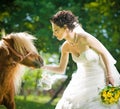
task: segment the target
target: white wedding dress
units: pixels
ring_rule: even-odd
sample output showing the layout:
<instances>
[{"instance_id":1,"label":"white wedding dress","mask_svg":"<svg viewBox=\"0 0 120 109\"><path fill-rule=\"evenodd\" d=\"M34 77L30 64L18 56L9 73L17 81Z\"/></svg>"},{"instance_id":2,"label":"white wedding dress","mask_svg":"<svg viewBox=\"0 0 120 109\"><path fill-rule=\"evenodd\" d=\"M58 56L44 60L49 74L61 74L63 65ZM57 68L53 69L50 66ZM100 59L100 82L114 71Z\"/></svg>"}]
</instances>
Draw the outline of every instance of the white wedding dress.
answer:
<instances>
[{"instance_id":1,"label":"white wedding dress","mask_svg":"<svg viewBox=\"0 0 120 109\"><path fill-rule=\"evenodd\" d=\"M73 72L72 78L69 84L64 92L62 97L58 103L55 109L120 109L120 100L118 104L110 105L111 106L102 104L99 93L101 89L103 89L104 88L106 84L105 83L105 70L106 72L103 61L100 55L97 54L94 50L90 49L89 49L84 52L78 57L72 55L73 60L76 62L77 66L77 70L74 74ZM120 76L116 68L112 62L111 54L109 58L111 62L111 67L112 75L115 81L115 85L118 86L120 83Z\"/></svg>"}]
</instances>

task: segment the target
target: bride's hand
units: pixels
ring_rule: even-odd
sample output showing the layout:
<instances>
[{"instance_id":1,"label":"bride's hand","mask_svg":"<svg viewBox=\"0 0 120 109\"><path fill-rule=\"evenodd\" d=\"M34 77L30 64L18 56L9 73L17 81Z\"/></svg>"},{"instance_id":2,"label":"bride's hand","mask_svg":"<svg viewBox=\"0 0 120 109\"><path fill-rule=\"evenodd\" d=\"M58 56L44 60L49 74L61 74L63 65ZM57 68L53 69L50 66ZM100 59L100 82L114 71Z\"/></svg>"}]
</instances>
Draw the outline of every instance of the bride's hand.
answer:
<instances>
[{"instance_id":1,"label":"bride's hand","mask_svg":"<svg viewBox=\"0 0 120 109\"><path fill-rule=\"evenodd\" d=\"M114 80L112 76L111 76L107 78L106 83L107 85L112 84L110 85L114 86Z\"/></svg>"},{"instance_id":2,"label":"bride's hand","mask_svg":"<svg viewBox=\"0 0 120 109\"><path fill-rule=\"evenodd\" d=\"M46 68L46 66L43 66L40 68L45 70Z\"/></svg>"}]
</instances>

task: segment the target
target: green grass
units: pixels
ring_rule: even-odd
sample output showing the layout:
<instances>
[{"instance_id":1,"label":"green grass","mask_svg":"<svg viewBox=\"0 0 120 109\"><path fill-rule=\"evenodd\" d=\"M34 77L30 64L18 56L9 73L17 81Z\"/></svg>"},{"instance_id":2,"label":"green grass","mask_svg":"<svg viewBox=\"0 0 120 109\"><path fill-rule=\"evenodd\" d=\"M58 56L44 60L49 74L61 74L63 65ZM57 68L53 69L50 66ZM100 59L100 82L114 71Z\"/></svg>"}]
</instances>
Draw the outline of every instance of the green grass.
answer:
<instances>
[{"instance_id":1,"label":"green grass","mask_svg":"<svg viewBox=\"0 0 120 109\"><path fill-rule=\"evenodd\" d=\"M0 105L0 109L7 109L2 105Z\"/></svg>"},{"instance_id":2,"label":"green grass","mask_svg":"<svg viewBox=\"0 0 120 109\"><path fill-rule=\"evenodd\" d=\"M26 100L25 101L23 96L17 96L15 97L16 105L16 109L55 109L55 106L58 100L57 98L52 104L47 104L47 103L50 99L50 97L48 96L28 96Z\"/></svg>"},{"instance_id":3,"label":"green grass","mask_svg":"<svg viewBox=\"0 0 120 109\"><path fill-rule=\"evenodd\" d=\"M50 97L48 96L43 95L45 96L36 96L30 95L29 97L28 95L25 101L23 96L16 96L15 99L16 105L16 109L55 109L55 105L56 105L59 99L55 99L53 103L51 104L47 104L47 103L50 99ZM0 109L6 109L4 106L0 105Z\"/></svg>"}]
</instances>

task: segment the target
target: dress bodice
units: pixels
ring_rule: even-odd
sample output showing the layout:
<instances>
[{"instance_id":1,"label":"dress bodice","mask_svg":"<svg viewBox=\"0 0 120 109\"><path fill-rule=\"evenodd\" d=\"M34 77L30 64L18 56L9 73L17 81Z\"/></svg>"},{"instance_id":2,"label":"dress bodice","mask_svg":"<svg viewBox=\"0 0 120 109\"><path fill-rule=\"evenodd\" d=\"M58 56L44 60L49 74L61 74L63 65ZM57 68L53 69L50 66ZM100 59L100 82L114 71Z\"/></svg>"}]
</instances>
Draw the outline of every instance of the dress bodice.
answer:
<instances>
[{"instance_id":1,"label":"dress bodice","mask_svg":"<svg viewBox=\"0 0 120 109\"><path fill-rule=\"evenodd\" d=\"M91 63L89 64L95 63L99 63L99 54L93 50L91 49L89 49L85 51L80 54L80 56L78 56L78 57L72 54L72 57L75 63L76 62L77 64L82 63Z\"/></svg>"}]
</instances>

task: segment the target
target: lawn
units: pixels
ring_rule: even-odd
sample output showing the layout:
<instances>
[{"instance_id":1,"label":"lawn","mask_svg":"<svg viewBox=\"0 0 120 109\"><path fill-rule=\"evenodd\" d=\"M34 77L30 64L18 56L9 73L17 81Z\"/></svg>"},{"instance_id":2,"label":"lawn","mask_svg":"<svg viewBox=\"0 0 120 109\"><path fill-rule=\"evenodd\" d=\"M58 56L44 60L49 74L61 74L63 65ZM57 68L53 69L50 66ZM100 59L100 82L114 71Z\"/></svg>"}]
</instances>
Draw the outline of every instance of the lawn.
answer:
<instances>
[{"instance_id":1,"label":"lawn","mask_svg":"<svg viewBox=\"0 0 120 109\"><path fill-rule=\"evenodd\" d=\"M32 96L28 96L25 101L23 96L17 96L15 97L16 105L16 109L55 109L55 106L58 100L59 99L53 100L55 101L51 104L47 104L47 103L50 99L50 97L48 96L34 96L30 95ZM0 106L0 109L7 109L2 106Z\"/></svg>"}]
</instances>

